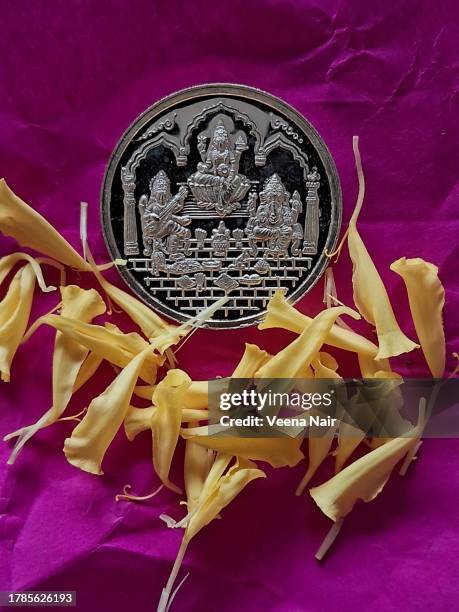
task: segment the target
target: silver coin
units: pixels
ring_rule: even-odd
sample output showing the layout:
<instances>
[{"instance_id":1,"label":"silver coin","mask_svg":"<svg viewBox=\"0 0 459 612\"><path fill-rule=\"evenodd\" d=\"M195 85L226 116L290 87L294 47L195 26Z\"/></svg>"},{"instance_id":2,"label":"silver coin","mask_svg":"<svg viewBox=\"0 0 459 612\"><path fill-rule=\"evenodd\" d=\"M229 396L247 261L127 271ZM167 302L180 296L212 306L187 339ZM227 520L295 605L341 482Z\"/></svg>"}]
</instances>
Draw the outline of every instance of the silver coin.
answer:
<instances>
[{"instance_id":1,"label":"silver coin","mask_svg":"<svg viewBox=\"0 0 459 612\"><path fill-rule=\"evenodd\" d=\"M331 251L336 244L341 222L341 192L337 171L326 145L308 121L288 104L269 94L246 86L227 84L209 84L182 90L161 100L148 109L131 125L114 150L105 175L102 191L102 220L106 243L112 258L125 258L128 264L119 268L120 274L135 293L149 305L176 321L185 322L226 294L228 300L205 325L214 328L232 328L256 324L262 319L269 299L276 289L282 288L291 302L297 301L317 282L328 262L325 251Z\"/></svg>"}]
</instances>

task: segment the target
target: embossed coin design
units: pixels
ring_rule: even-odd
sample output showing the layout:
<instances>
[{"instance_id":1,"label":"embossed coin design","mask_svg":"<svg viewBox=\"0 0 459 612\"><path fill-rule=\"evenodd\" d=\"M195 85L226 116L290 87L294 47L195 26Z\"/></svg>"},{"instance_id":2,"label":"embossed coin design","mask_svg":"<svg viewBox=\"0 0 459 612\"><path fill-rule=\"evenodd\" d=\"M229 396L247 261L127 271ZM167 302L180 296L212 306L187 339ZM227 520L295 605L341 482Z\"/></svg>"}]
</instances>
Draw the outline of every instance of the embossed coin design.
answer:
<instances>
[{"instance_id":1,"label":"embossed coin design","mask_svg":"<svg viewBox=\"0 0 459 612\"><path fill-rule=\"evenodd\" d=\"M276 289L282 288L291 302L298 300L315 284L327 265L326 250L331 251L336 243L341 221L341 191L335 166L326 146L311 124L288 104L269 94L244 85L214 84L193 87L176 93L156 103L135 121L122 138L111 157L102 189L102 220L107 246L113 258L125 258L128 264L119 268L122 277L142 300L176 321L185 322L224 295L230 298L206 323L206 327L225 328L253 325L262 319L269 299Z\"/></svg>"}]
</instances>

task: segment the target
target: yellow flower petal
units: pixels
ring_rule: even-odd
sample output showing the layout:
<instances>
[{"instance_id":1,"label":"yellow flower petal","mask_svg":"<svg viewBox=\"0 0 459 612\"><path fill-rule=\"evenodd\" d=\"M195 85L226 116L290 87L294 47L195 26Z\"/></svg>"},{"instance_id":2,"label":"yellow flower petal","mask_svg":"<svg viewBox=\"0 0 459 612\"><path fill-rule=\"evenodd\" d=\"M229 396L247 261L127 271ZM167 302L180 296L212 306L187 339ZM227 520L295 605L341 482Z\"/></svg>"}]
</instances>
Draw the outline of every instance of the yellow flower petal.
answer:
<instances>
[{"instance_id":1,"label":"yellow flower petal","mask_svg":"<svg viewBox=\"0 0 459 612\"><path fill-rule=\"evenodd\" d=\"M196 508L211 466L210 456L209 455L210 451L204 447L195 443L192 439L188 439L185 446L184 473L185 490L187 499L187 507L188 513L192 513Z\"/></svg>"},{"instance_id":2,"label":"yellow flower petal","mask_svg":"<svg viewBox=\"0 0 459 612\"><path fill-rule=\"evenodd\" d=\"M207 408L208 404L208 381L192 381L190 386L188 388L184 397L184 406L191 409L203 409Z\"/></svg>"},{"instance_id":3,"label":"yellow flower petal","mask_svg":"<svg viewBox=\"0 0 459 612\"><path fill-rule=\"evenodd\" d=\"M310 426L308 437L308 453L309 461L307 470L296 490L296 495L301 495L311 479L313 477L317 470L329 454L337 427L333 426L324 431L317 426Z\"/></svg>"},{"instance_id":4,"label":"yellow flower petal","mask_svg":"<svg viewBox=\"0 0 459 612\"><path fill-rule=\"evenodd\" d=\"M153 382L156 378L156 371L158 366L164 364L164 357L155 354L152 347L136 332L124 333L114 325L106 323L104 327L98 325L86 323L63 316L53 315L46 315L35 322L27 334L28 337L41 325L45 324L51 326L104 359L122 368L129 364L133 357L147 348L151 348L141 369L140 376L145 382Z\"/></svg>"},{"instance_id":5,"label":"yellow flower petal","mask_svg":"<svg viewBox=\"0 0 459 612\"><path fill-rule=\"evenodd\" d=\"M125 433L129 441L133 441L138 434L151 428L151 420L156 411L156 407L152 406L144 408L138 408L131 406L129 406L124 422Z\"/></svg>"},{"instance_id":6,"label":"yellow flower petal","mask_svg":"<svg viewBox=\"0 0 459 612\"><path fill-rule=\"evenodd\" d=\"M271 379L280 377L287 379L298 377L299 372L310 364L324 343L336 318L342 315L347 314L355 319L361 318L356 312L346 307L334 307L320 312L297 338L284 349L278 353L259 369L256 374L257 378Z\"/></svg>"},{"instance_id":7,"label":"yellow flower petal","mask_svg":"<svg viewBox=\"0 0 459 612\"><path fill-rule=\"evenodd\" d=\"M196 443L192 437L186 440L184 471L184 477L188 512L192 512L197 504L205 483L209 486L212 476L206 480L207 472L209 471L210 461L209 456L210 450ZM246 344L242 358L234 370L232 376L234 378L251 378L259 367L271 357L267 352L262 350L254 344ZM188 390L185 400L187 406L193 405L199 408L208 404L208 381L199 383L193 382ZM199 423L190 421L190 428L198 426ZM202 385L200 392L196 389L196 385ZM183 409L182 414L182 423L185 413L187 409ZM218 466L221 455L218 455L216 461ZM215 461L212 472L215 473ZM201 416L195 418L200 421ZM231 456L227 456L228 462Z\"/></svg>"},{"instance_id":8,"label":"yellow flower petal","mask_svg":"<svg viewBox=\"0 0 459 612\"><path fill-rule=\"evenodd\" d=\"M72 339L58 331L56 335L53 357L53 403L51 408L45 412L39 420L11 434L8 438L19 436L8 463L13 463L17 455L28 440L39 430L56 422L65 410L73 393L76 379L82 365L88 354L88 349L79 344ZM105 312L105 304L95 289L85 290L73 285L61 288L62 305L61 310L62 315L85 322L89 322L95 317Z\"/></svg>"},{"instance_id":9,"label":"yellow flower petal","mask_svg":"<svg viewBox=\"0 0 459 612\"><path fill-rule=\"evenodd\" d=\"M253 376L258 368L264 363L272 357L265 351L253 344L246 344L244 353L240 361L231 376L234 378L249 378ZM193 409L205 409L208 405L208 381L193 381L187 391L184 401L187 408ZM138 385L134 391L135 395L144 399L151 400L155 387L147 385Z\"/></svg>"},{"instance_id":10,"label":"yellow flower petal","mask_svg":"<svg viewBox=\"0 0 459 612\"><path fill-rule=\"evenodd\" d=\"M130 406L126 415L124 425L127 438L131 441L141 432L151 429L151 420L156 411L156 406L151 406L144 408L137 408L133 406ZM188 423L207 420L209 415L208 411L204 409L192 409L184 407L181 413L181 423Z\"/></svg>"},{"instance_id":11,"label":"yellow flower petal","mask_svg":"<svg viewBox=\"0 0 459 612\"><path fill-rule=\"evenodd\" d=\"M8 382L10 379L10 367L15 354L23 338L28 323L33 299L36 277L31 264L27 264L15 274L3 299L0 303L0 376L2 381Z\"/></svg>"},{"instance_id":12,"label":"yellow flower petal","mask_svg":"<svg viewBox=\"0 0 459 612\"><path fill-rule=\"evenodd\" d=\"M353 145L359 182L359 193L356 207L349 223L348 233L347 237L349 252L353 265L353 273L352 278L354 294L354 303L366 321L375 326L378 338L379 348L376 358L381 359L399 355L417 348L417 344L411 341L400 329L397 322L386 290L379 274L357 230L357 221L363 202L365 190L365 185L358 145L358 138L354 136Z\"/></svg>"},{"instance_id":13,"label":"yellow flower petal","mask_svg":"<svg viewBox=\"0 0 459 612\"><path fill-rule=\"evenodd\" d=\"M314 371L315 378L332 379L341 379L341 376L337 373L338 365L337 361L333 356L328 353L324 352L319 352L315 358L313 359L311 364Z\"/></svg>"},{"instance_id":14,"label":"yellow flower petal","mask_svg":"<svg viewBox=\"0 0 459 612\"><path fill-rule=\"evenodd\" d=\"M181 434L183 438L188 439L192 438L197 443L207 448L223 453L257 461L264 461L275 467L293 466L303 459L303 455L300 449L302 439L282 438L253 438L208 436L209 430L208 426L201 426L201 427L182 429Z\"/></svg>"},{"instance_id":15,"label":"yellow flower petal","mask_svg":"<svg viewBox=\"0 0 459 612\"><path fill-rule=\"evenodd\" d=\"M97 370L104 359L95 353L90 352L87 356L82 365L76 377L73 389L73 393L80 389L84 384L90 380Z\"/></svg>"},{"instance_id":16,"label":"yellow flower petal","mask_svg":"<svg viewBox=\"0 0 459 612\"><path fill-rule=\"evenodd\" d=\"M130 362L118 375L105 391L91 402L85 416L73 431L71 437L66 439L64 445L64 452L69 462L82 470L96 474L103 474L101 466L105 454L116 433L123 422L127 412L135 384L144 363L151 354L152 350L149 346L135 356Z\"/></svg>"},{"instance_id":17,"label":"yellow flower petal","mask_svg":"<svg viewBox=\"0 0 459 612\"><path fill-rule=\"evenodd\" d=\"M90 262L93 271L101 286L109 297L138 325L147 338L154 338L165 332L174 332L178 327L167 323L148 306L135 297L107 281L98 269L89 251L88 253ZM179 337L185 335L184 331Z\"/></svg>"},{"instance_id":18,"label":"yellow flower petal","mask_svg":"<svg viewBox=\"0 0 459 612\"><path fill-rule=\"evenodd\" d=\"M153 441L153 464L157 474L165 486L176 492L181 493L180 489L169 480L169 472L174 452L179 438L184 398L187 390L191 383L189 376L183 371L177 369L168 371L166 376L156 387L153 395L153 399L156 409L152 417L151 422Z\"/></svg>"},{"instance_id":19,"label":"yellow flower petal","mask_svg":"<svg viewBox=\"0 0 459 612\"><path fill-rule=\"evenodd\" d=\"M329 454L334 438L337 427L336 424L325 430L322 426L310 425L308 432L308 451L309 461L307 470L296 490L296 495L301 495L311 479L317 470ZM341 378L337 373L338 364L334 357L324 352L319 352L312 362L312 365L316 379L339 379Z\"/></svg>"},{"instance_id":20,"label":"yellow flower petal","mask_svg":"<svg viewBox=\"0 0 459 612\"><path fill-rule=\"evenodd\" d=\"M359 499L368 502L375 498L382 490L395 466L418 442L417 429L413 429L409 437L396 438L377 448L354 462L323 484L310 490L311 495L316 503L325 514L334 521L344 517L350 512Z\"/></svg>"},{"instance_id":21,"label":"yellow flower petal","mask_svg":"<svg viewBox=\"0 0 459 612\"><path fill-rule=\"evenodd\" d=\"M149 400L151 401L152 400L152 396L155 388L155 385L137 385L134 390L134 395L143 399Z\"/></svg>"},{"instance_id":22,"label":"yellow flower petal","mask_svg":"<svg viewBox=\"0 0 459 612\"><path fill-rule=\"evenodd\" d=\"M184 538L185 542L189 542L199 531L218 516L222 509L229 505L238 494L253 480L257 478L265 478L266 474L261 470L257 468L255 464L249 461L238 458L235 465L230 468L227 473L220 478L217 485L212 489L209 495L202 503L200 501L198 510L191 517L187 526Z\"/></svg>"},{"instance_id":23,"label":"yellow flower petal","mask_svg":"<svg viewBox=\"0 0 459 612\"><path fill-rule=\"evenodd\" d=\"M73 268L87 271L91 269L89 265L53 227L38 213L21 199L9 188L4 179L0 179L0 230L4 235L14 237L20 245L31 248Z\"/></svg>"},{"instance_id":24,"label":"yellow flower petal","mask_svg":"<svg viewBox=\"0 0 459 612\"><path fill-rule=\"evenodd\" d=\"M267 314L264 321L257 327L260 329L282 328L300 334L311 325L313 318L301 313L290 304L286 299L283 290L277 290L269 301L267 308ZM362 336L352 331L345 329L334 324L331 328L324 342L325 344L346 350L371 356L375 356L378 351L378 347L373 343Z\"/></svg>"},{"instance_id":25,"label":"yellow flower petal","mask_svg":"<svg viewBox=\"0 0 459 612\"><path fill-rule=\"evenodd\" d=\"M260 367L271 359L271 355L265 351L261 349L256 345L246 343L244 353L239 363L231 375L232 378L252 378Z\"/></svg>"},{"instance_id":26,"label":"yellow flower petal","mask_svg":"<svg viewBox=\"0 0 459 612\"><path fill-rule=\"evenodd\" d=\"M391 264L390 269L402 277L406 286L412 316L418 338L427 363L434 378L442 378L445 368L445 339L442 316L442 312L445 301L445 290L438 277L438 268L434 264L427 262L420 258L408 259L403 257Z\"/></svg>"},{"instance_id":27,"label":"yellow flower petal","mask_svg":"<svg viewBox=\"0 0 459 612\"><path fill-rule=\"evenodd\" d=\"M50 292L56 290L56 287L52 286L47 286L44 280L40 265L45 264L53 266L61 271L61 285L65 278L64 267L59 263L47 258L35 258L25 253L17 252L0 258L0 285L9 273L17 263L25 261L29 263L32 267L36 276L37 281L40 287L43 292Z\"/></svg>"},{"instance_id":28,"label":"yellow flower petal","mask_svg":"<svg viewBox=\"0 0 459 612\"><path fill-rule=\"evenodd\" d=\"M390 365L387 359L378 360L363 354L358 354L358 360L362 379L363 378L371 378L375 377L377 372L386 371L390 373L391 371Z\"/></svg>"}]
</instances>

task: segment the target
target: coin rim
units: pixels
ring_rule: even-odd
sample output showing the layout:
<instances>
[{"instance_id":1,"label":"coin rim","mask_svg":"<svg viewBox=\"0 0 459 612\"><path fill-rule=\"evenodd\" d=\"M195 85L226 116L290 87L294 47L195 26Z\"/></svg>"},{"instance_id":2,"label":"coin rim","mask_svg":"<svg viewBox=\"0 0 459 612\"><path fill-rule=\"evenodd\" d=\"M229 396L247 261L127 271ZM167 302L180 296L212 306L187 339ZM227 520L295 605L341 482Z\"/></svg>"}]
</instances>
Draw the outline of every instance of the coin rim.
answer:
<instances>
[{"instance_id":1,"label":"coin rim","mask_svg":"<svg viewBox=\"0 0 459 612\"><path fill-rule=\"evenodd\" d=\"M172 93L162 98L149 107L132 122L117 143L110 156L104 174L100 196L101 204L100 214L105 244L112 259L125 258L119 251L113 232L109 213L114 173L126 148L136 134L157 115L166 111L173 105L191 100L204 95L236 95L252 101L257 100L279 112L279 109L307 135L322 161L330 184L331 208L331 217L327 240L324 249L309 276L306 287L302 284L288 296L289 303L295 304L311 290L322 276L329 262L325 252L332 252L337 244L342 220L342 193L338 173L333 159L327 146L313 125L298 111L286 102L270 93L248 85L225 83L213 83L192 86ZM162 302L149 292L125 270L124 266L116 266L121 277L131 290L147 305L154 308L176 322L185 323L191 320L189 316L183 315ZM264 319L266 309L256 314L233 320L206 321L202 326L211 329L235 329L256 325Z\"/></svg>"}]
</instances>

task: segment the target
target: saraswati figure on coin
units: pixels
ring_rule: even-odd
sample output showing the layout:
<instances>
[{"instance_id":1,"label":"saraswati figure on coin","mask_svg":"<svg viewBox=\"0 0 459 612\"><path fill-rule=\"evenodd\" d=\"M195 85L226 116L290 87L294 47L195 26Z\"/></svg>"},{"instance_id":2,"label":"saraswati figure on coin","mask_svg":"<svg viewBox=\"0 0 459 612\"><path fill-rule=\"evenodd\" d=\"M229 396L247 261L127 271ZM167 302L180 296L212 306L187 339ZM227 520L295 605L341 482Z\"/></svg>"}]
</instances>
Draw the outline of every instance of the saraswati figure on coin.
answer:
<instances>
[{"instance_id":1,"label":"saraswati figure on coin","mask_svg":"<svg viewBox=\"0 0 459 612\"><path fill-rule=\"evenodd\" d=\"M175 196L171 196L170 181L165 172L160 170L150 182L150 197L142 195L139 202L144 245L144 255L150 255L154 252L167 250L173 259L180 245L187 254L191 235L190 231L186 226L192 221L188 217L176 215L183 209L185 199L188 192L187 187L181 187Z\"/></svg>"}]
</instances>

